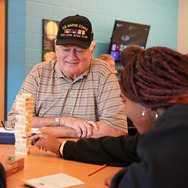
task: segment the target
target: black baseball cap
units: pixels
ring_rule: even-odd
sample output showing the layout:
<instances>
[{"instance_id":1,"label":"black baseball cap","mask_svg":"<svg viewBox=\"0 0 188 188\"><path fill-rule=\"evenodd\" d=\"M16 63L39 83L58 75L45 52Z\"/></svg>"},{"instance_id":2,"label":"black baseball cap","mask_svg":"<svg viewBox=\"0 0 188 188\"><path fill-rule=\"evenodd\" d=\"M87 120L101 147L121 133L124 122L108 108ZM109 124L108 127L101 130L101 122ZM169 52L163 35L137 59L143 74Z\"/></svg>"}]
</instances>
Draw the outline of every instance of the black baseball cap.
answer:
<instances>
[{"instance_id":1,"label":"black baseball cap","mask_svg":"<svg viewBox=\"0 0 188 188\"><path fill-rule=\"evenodd\" d=\"M83 48L89 48L90 45L93 40L93 34L92 27L91 23L86 17L78 15L73 15L75 16L69 16L61 20L59 24L59 29L57 35L56 45L72 44L77 45Z\"/></svg>"}]
</instances>

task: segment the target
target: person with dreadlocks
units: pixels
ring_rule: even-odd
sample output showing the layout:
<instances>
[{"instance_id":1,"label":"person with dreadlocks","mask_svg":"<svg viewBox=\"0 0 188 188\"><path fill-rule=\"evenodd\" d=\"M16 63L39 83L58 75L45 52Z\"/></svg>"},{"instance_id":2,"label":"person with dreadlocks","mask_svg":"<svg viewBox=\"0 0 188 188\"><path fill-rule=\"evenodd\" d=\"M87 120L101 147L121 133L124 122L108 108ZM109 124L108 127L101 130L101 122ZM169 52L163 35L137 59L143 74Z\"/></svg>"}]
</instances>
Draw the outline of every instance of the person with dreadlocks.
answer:
<instances>
[{"instance_id":1,"label":"person with dreadlocks","mask_svg":"<svg viewBox=\"0 0 188 188\"><path fill-rule=\"evenodd\" d=\"M30 138L32 140L39 139L35 144L39 148L53 152L66 159L99 164L107 163L109 165L120 165L125 166L129 163L130 165L123 169L113 176L106 179L106 184L113 188L167 188L188 187L187 174L188 164L187 166L188 152L186 147L188 143L188 84L187 80L188 76L188 60L184 55L166 47L152 47L145 50L131 60L123 69L120 81L122 96L125 102L126 115L133 121L137 129L140 134L134 136L104 137L96 139L92 138L79 139L77 142L69 141L62 143L51 135L38 134Z\"/></svg>"},{"instance_id":2,"label":"person with dreadlocks","mask_svg":"<svg viewBox=\"0 0 188 188\"><path fill-rule=\"evenodd\" d=\"M124 66L136 55L137 55L143 51L144 49L142 48L138 45L131 45L127 47L121 52L120 57L120 61L122 65L123 66Z\"/></svg>"},{"instance_id":3,"label":"person with dreadlocks","mask_svg":"<svg viewBox=\"0 0 188 188\"><path fill-rule=\"evenodd\" d=\"M131 45L127 47L121 52L120 57L120 63L122 64L122 68L136 55L137 55L143 51L144 50L141 46L137 45ZM131 119L127 117L128 131L129 129L128 134L130 135L134 135L138 132L133 124L134 123L130 120Z\"/></svg>"}]
</instances>

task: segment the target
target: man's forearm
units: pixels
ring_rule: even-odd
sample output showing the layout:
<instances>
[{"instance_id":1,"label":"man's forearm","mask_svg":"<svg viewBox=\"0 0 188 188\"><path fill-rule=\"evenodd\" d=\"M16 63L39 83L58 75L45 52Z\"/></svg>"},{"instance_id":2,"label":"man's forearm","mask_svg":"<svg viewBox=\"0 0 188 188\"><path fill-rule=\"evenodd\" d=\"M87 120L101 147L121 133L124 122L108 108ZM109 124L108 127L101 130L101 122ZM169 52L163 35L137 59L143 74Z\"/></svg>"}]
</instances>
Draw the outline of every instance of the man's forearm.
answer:
<instances>
[{"instance_id":1,"label":"man's forearm","mask_svg":"<svg viewBox=\"0 0 188 188\"><path fill-rule=\"evenodd\" d=\"M56 117L35 117L37 116L33 117L33 127L38 128L43 128L40 130L44 133L50 133L56 136L57 137L74 137L78 138L78 135L75 129L65 126L61 123L65 122L61 119L66 117L61 117L60 125L57 128L57 125L54 119ZM127 135L125 134L127 133L122 131L111 127L104 122L99 121L95 123L97 123L99 127L99 129L97 130L93 128L93 133L91 136L91 137L96 138L104 136L114 136Z\"/></svg>"},{"instance_id":2,"label":"man's forearm","mask_svg":"<svg viewBox=\"0 0 188 188\"><path fill-rule=\"evenodd\" d=\"M94 129L93 131L93 135L90 137L97 138L104 136L117 136L126 135L127 133L123 131L116 129L108 125L104 122L100 121L98 121L97 124L99 125L99 129L97 130Z\"/></svg>"},{"instance_id":3,"label":"man's forearm","mask_svg":"<svg viewBox=\"0 0 188 188\"><path fill-rule=\"evenodd\" d=\"M48 126L58 126L54 124L56 123L55 122L54 117L42 117L34 116L32 122L32 127L36 128L40 128Z\"/></svg>"},{"instance_id":4,"label":"man's forearm","mask_svg":"<svg viewBox=\"0 0 188 188\"><path fill-rule=\"evenodd\" d=\"M64 138L62 137L73 138L78 138L78 136L75 130L71 128L64 126L60 126L58 127L44 127L40 129L41 132L45 134L51 134L58 138Z\"/></svg>"}]
</instances>

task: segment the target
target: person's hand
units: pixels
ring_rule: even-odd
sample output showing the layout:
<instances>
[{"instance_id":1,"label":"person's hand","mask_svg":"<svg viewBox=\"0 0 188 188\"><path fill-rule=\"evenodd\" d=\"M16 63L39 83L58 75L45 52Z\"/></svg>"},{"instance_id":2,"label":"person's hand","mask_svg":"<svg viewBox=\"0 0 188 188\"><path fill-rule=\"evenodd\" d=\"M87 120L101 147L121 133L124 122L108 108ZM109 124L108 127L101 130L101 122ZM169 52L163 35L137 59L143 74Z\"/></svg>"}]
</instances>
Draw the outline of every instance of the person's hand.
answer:
<instances>
[{"instance_id":1,"label":"person's hand","mask_svg":"<svg viewBox=\"0 0 188 188\"><path fill-rule=\"evenodd\" d=\"M111 175L105 178L105 185L110 186L112 179L114 175L115 174L111 174Z\"/></svg>"},{"instance_id":2,"label":"person's hand","mask_svg":"<svg viewBox=\"0 0 188 188\"><path fill-rule=\"evenodd\" d=\"M8 160L7 156L2 155L2 157L0 154L0 162L3 166L5 170L6 171L10 169L11 167L8 161Z\"/></svg>"},{"instance_id":3,"label":"person's hand","mask_svg":"<svg viewBox=\"0 0 188 188\"><path fill-rule=\"evenodd\" d=\"M77 132L78 137L89 137L93 135L93 128L97 130L99 129L98 125L97 123L93 121L89 121L82 119L74 117L68 116L62 116L60 120L60 122L64 122L60 124L64 124L62 125L72 128Z\"/></svg>"},{"instance_id":4,"label":"person's hand","mask_svg":"<svg viewBox=\"0 0 188 188\"><path fill-rule=\"evenodd\" d=\"M58 155L59 155L59 148L61 144L61 143L55 136L48 134L37 134L33 136L32 136L29 138L28 139L35 142L35 146L36 146L40 149L44 150L45 151L49 151L54 153Z\"/></svg>"}]
</instances>

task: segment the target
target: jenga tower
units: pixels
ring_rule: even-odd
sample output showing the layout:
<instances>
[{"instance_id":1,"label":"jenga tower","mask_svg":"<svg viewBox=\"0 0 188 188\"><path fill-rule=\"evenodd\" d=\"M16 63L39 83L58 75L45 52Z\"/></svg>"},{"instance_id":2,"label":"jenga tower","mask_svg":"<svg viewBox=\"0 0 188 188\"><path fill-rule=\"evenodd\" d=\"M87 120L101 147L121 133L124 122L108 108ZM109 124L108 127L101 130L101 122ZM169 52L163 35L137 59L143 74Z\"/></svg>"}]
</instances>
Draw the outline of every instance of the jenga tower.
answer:
<instances>
[{"instance_id":1,"label":"jenga tower","mask_svg":"<svg viewBox=\"0 0 188 188\"><path fill-rule=\"evenodd\" d=\"M15 126L15 154L27 155L29 153L29 149L31 145L30 143L31 142L27 140L27 137L31 135L32 119L32 114L34 107L32 94L29 94L23 93L21 94L16 96L16 110L17 112Z\"/></svg>"}]
</instances>

